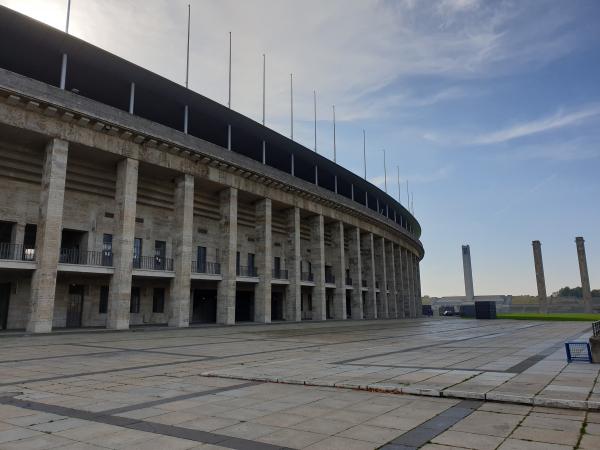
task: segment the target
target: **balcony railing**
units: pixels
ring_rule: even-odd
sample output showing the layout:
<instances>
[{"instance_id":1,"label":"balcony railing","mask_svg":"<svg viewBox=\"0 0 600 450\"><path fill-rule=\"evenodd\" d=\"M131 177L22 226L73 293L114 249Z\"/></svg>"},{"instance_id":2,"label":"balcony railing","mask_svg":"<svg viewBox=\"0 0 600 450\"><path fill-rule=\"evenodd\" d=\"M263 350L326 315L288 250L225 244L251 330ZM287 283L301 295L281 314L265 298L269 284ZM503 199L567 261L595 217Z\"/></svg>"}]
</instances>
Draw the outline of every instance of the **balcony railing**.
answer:
<instances>
[{"instance_id":1,"label":"balcony railing","mask_svg":"<svg viewBox=\"0 0 600 450\"><path fill-rule=\"evenodd\" d=\"M238 266L237 269L237 276L241 277L254 278L258 276L256 267Z\"/></svg>"},{"instance_id":2,"label":"balcony railing","mask_svg":"<svg viewBox=\"0 0 600 450\"><path fill-rule=\"evenodd\" d=\"M287 280L288 278L288 271L287 269L283 269L275 270L274 268L272 276L274 280L275 279L282 280Z\"/></svg>"},{"instance_id":3,"label":"balcony railing","mask_svg":"<svg viewBox=\"0 0 600 450\"><path fill-rule=\"evenodd\" d=\"M301 281L308 282L314 282L314 274L311 272L302 272L301 275Z\"/></svg>"},{"instance_id":4,"label":"balcony railing","mask_svg":"<svg viewBox=\"0 0 600 450\"><path fill-rule=\"evenodd\" d=\"M192 273L204 274L213 275L217 275L221 274L221 270L220 263L210 262L202 262L192 261Z\"/></svg>"},{"instance_id":5,"label":"balcony railing","mask_svg":"<svg viewBox=\"0 0 600 450\"><path fill-rule=\"evenodd\" d=\"M335 277L333 274L329 273L325 273L325 283L330 284L335 284Z\"/></svg>"},{"instance_id":6,"label":"balcony railing","mask_svg":"<svg viewBox=\"0 0 600 450\"><path fill-rule=\"evenodd\" d=\"M134 256L133 261L133 269L151 270L168 271L173 271L173 259L157 256Z\"/></svg>"},{"instance_id":7,"label":"balcony railing","mask_svg":"<svg viewBox=\"0 0 600 450\"><path fill-rule=\"evenodd\" d=\"M113 262L112 251L84 251L77 249L73 249L61 248L59 258L59 263L66 264L88 265L103 266L112 266Z\"/></svg>"},{"instance_id":8,"label":"balcony railing","mask_svg":"<svg viewBox=\"0 0 600 450\"><path fill-rule=\"evenodd\" d=\"M6 260L29 261L35 261L35 249L33 248L26 247L22 244L0 243L0 259Z\"/></svg>"},{"instance_id":9,"label":"balcony railing","mask_svg":"<svg viewBox=\"0 0 600 450\"><path fill-rule=\"evenodd\" d=\"M347 276L345 280L346 286L351 286L353 285L353 281L352 278L348 277Z\"/></svg>"}]
</instances>

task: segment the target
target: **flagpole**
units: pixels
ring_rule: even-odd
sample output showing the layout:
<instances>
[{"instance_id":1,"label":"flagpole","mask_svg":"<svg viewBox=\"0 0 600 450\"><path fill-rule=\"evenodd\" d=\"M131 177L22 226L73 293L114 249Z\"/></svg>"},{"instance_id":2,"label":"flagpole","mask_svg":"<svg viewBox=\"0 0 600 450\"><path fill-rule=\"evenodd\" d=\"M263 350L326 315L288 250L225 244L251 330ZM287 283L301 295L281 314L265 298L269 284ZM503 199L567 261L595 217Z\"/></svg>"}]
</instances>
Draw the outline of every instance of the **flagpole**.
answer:
<instances>
[{"instance_id":1,"label":"flagpole","mask_svg":"<svg viewBox=\"0 0 600 450\"><path fill-rule=\"evenodd\" d=\"M291 117L291 124L290 122L291 128L290 127L291 132L290 137L292 141L294 138L294 132L293 134L294 129L293 124L294 126L293 105L293 74L290 74L290 110L291 114L290 119Z\"/></svg>"},{"instance_id":2,"label":"flagpole","mask_svg":"<svg viewBox=\"0 0 600 450\"><path fill-rule=\"evenodd\" d=\"M262 113L262 123L264 127L265 125L265 106L266 100L265 102L266 96L266 92L265 94L266 88L266 81L265 83L266 75L266 57L264 53L263 55L263 94L262 98L263 102Z\"/></svg>"},{"instance_id":3,"label":"flagpole","mask_svg":"<svg viewBox=\"0 0 600 450\"><path fill-rule=\"evenodd\" d=\"M192 5L188 4L188 17L187 38L186 60L186 72L185 85L186 89L188 88L189 84L189 60L190 40L190 36L191 14L191 6Z\"/></svg>"},{"instance_id":4,"label":"flagpole","mask_svg":"<svg viewBox=\"0 0 600 450\"><path fill-rule=\"evenodd\" d=\"M228 99L228 108L231 108L231 85L232 73L231 75L232 69L232 34L233 33L229 32L229 78Z\"/></svg>"},{"instance_id":5,"label":"flagpole","mask_svg":"<svg viewBox=\"0 0 600 450\"><path fill-rule=\"evenodd\" d=\"M317 148L317 111L316 90L313 91L314 107L314 150L317 154L318 153Z\"/></svg>"},{"instance_id":6,"label":"flagpole","mask_svg":"<svg viewBox=\"0 0 600 450\"><path fill-rule=\"evenodd\" d=\"M65 29L67 34L69 34L70 15L71 5L71 0L68 0L67 10L66 25Z\"/></svg>"},{"instance_id":7,"label":"flagpole","mask_svg":"<svg viewBox=\"0 0 600 450\"><path fill-rule=\"evenodd\" d=\"M334 158L334 162L338 162L336 160L336 119L335 110L335 106L334 104L332 108L333 110L333 142Z\"/></svg>"},{"instance_id":8,"label":"flagpole","mask_svg":"<svg viewBox=\"0 0 600 450\"><path fill-rule=\"evenodd\" d=\"M363 130L363 151L364 171L364 178L366 181L367 177L367 172L366 153L366 134L364 128Z\"/></svg>"},{"instance_id":9,"label":"flagpole","mask_svg":"<svg viewBox=\"0 0 600 450\"><path fill-rule=\"evenodd\" d=\"M61 70L60 79L60 89L66 89L66 81L67 63L68 57L66 52L62 54ZM65 30L66 34L69 34L70 15L71 5L71 0L68 0L67 9L66 23Z\"/></svg>"},{"instance_id":10,"label":"flagpole","mask_svg":"<svg viewBox=\"0 0 600 450\"><path fill-rule=\"evenodd\" d=\"M400 174L400 170L398 165L397 168L397 174L398 192L398 201L401 205L401 187Z\"/></svg>"}]
</instances>

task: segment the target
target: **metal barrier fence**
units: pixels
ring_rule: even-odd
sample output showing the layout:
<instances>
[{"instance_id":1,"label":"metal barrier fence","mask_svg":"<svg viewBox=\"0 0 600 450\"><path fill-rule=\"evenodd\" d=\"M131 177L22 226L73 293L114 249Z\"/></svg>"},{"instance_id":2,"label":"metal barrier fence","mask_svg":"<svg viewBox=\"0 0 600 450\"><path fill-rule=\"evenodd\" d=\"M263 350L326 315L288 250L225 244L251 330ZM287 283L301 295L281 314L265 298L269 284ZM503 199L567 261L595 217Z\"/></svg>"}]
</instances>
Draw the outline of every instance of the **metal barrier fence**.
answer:
<instances>
[{"instance_id":1,"label":"metal barrier fence","mask_svg":"<svg viewBox=\"0 0 600 450\"><path fill-rule=\"evenodd\" d=\"M22 244L0 243L0 259L8 260L27 261L35 261L35 248L26 247Z\"/></svg>"},{"instance_id":2,"label":"metal barrier fence","mask_svg":"<svg viewBox=\"0 0 600 450\"><path fill-rule=\"evenodd\" d=\"M237 269L237 276L250 278L251 277L256 277L258 276L257 272L256 267L239 266Z\"/></svg>"},{"instance_id":3,"label":"metal barrier fence","mask_svg":"<svg viewBox=\"0 0 600 450\"><path fill-rule=\"evenodd\" d=\"M170 258L166 258L158 256L134 256L133 261L133 269L152 270L173 271L173 260Z\"/></svg>"},{"instance_id":4,"label":"metal barrier fence","mask_svg":"<svg viewBox=\"0 0 600 450\"><path fill-rule=\"evenodd\" d=\"M287 269L283 269L277 270L274 269L272 275L273 279L286 280L288 279L288 271Z\"/></svg>"},{"instance_id":5,"label":"metal barrier fence","mask_svg":"<svg viewBox=\"0 0 600 450\"><path fill-rule=\"evenodd\" d=\"M213 275L217 275L221 274L221 270L220 263L212 262L202 262L198 263L197 261L192 261L192 272L195 273Z\"/></svg>"},{"instance_id":6,"label":"metal barrier fence","mask_svg":"<svg viewBox=\"0 0 600 450\"><path fill-rule=\"evenodd\" d=\"M310 272L302 272L301 275L301 281L310 282L314 282L314 274Z\"/></svg>"},{"instance_id":7,"label":"metal barrier fence","mask_svg":"<svg viewBox=\"0 0 600 450\"><path fill-rule=\"evenodd\" d=\"M63 249L60 250L59 263L66 264L91 265L100 266L112 266L113 262L113 256L111 251L82 251L78 249Z\"/></svg>"}]
</instances>

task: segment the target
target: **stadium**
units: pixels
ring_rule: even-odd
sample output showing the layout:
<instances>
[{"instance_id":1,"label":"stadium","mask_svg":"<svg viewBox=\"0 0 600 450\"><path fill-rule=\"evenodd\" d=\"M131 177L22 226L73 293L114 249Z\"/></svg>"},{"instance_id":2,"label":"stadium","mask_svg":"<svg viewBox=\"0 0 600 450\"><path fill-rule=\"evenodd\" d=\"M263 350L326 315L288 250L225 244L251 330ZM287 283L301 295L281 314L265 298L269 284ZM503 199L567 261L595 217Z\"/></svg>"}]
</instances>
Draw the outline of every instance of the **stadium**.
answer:
<instances>
[{"instance_id":1,"label":"stadium","mask_svg":"<svg viewBox=\"0 0 600 450\"><path fill-rule=\"evenodd\" d=\"M421 316L420 262L424 255L420 224L405 207L373 184L308 148L220 104L83 41L6 8L0 7L0 282L0 328L40 333L62 328L100 327L119 329L147 325L186 326L209 323L228 325L244 322L303 321L415 318Z\"/></svg>"}]
</instances>

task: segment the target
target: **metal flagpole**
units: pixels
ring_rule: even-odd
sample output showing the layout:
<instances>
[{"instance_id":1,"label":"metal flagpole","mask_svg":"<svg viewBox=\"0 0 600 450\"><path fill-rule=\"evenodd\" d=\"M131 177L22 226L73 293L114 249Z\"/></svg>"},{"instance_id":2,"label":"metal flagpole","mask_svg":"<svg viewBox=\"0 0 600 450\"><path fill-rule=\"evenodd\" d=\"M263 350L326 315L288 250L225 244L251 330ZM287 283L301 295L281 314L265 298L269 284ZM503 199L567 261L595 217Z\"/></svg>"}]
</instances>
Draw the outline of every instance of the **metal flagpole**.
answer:
<instances>
[{"instance_id":1,"label":"metal flagpole","mask_svg":"<svg viewBox=\"0 0 600 450\"><path fill-rule=\"evenodd\" d=\"M232 66L231 62L232 58L232 34L233 33L229 32L229 79L228 100L228 107L231 108L231 80L232 74L231 76L232 69L231 65Z\"/></svg>"},{"instance_id":2,"label":"metal flagpole","mask_svg":"<svg viewBox=\"0 0 600 450\"><path fill-rule=\"evenodd\" d=\"M290 74L290 98L291 126L291 140L295 139L294 138L294 134L293 133L294 129L293 124L294 126L293 106L293 74Z\"/></svg>"},{"instance_id":3,"label":"metal flagpole","mask_svg":"<svg viewBox=\"0 0 600 450\"><path fill-rule=\"evenodd\" d=\"M266 57L264 53L263 55L263 94L262 98L263 102L262 113L262 121L263 127L265 124L265 102L266 94L265 92L266 88L265 84L266 74Z\"/></svg>"},{"instance_id":4,"label":"metal flagpole","mask_svg":"<svg viewBox=\"0 0 600 450\"><path fill-rule=\"evenodd\" d=\"M313 91L314 105L314 151L317 152L317 111L316 94L316 90Z\"/></svg>"},{"instance_id":5,"label":"metal flagpole","mask_svg":"<svg viewBox=\"0 0 600 450\"><path fill-rule=\"evenodd\" d=\"M409 187L408 178L406 181L407 199L407 207L410 208L410 198Z\"/></svg>"},{"instance_id":6,"label":"metal flagpole","mask_svg":"<svg viewBox=\"0 0 600 450\"><path fill-rule=\"evenodd\" d=\"M66 27L65 29L67 34L69 34L70 13L71 7L71 0L68 0L67 11L66 23Z\"/></svg>"},{"instance_id":7,"label":"metal flagpole","mask_svg":"<svg viewBox=\"0 0 600 450\"><path fill-rule=\"evenodd\" d=\"M400 170L398 165L397 168L397 174L398 192L398 201L401 205L401 187L400 174Z\"/></svg>"},{"instance_id":8,"label":"metal flagpole","mask_svg":"<svg viewBox=\"0 0 600 450\"><path fill-rule=\"evenodd\" d=\"M61 72L60 79L60 89L65 90L66 84L67 61L68 57L66 52L62 54ZM70 12L71 8L71 0L68 0L67 9L66 23L65 32L69 35Z\"/></svg>"},{"instance_id":9,"label":"metal flagpole","mask_svg":"<svg viewBox=\"0 0 600 450\"><path fill-rule=\"evenodd\" d=\"M336 121L335 110L335 106L334 104L332 108L333 110L333 144L334 158L334 162L338 162L336 160Z\"/></svg>"},{"instance_id":10,"label":"metal flagpole","mask_svg":"<svg viewBox=\"0 0 600 450\"><path fill-rule=\"evenodd\" d=\"M387 175L386 156L386 151L387 150L383 149L384 161L384 180L385 192L387 193Z\"/></svg>"},{"instance_id":11,"label":"metal flagpole","mask_svg":"<svg viewBox=\"0 0 600 450\"><path fill-rule=\"evenodd\" d=\"M187 38L186 60L186 70L185 87L188 88L189 84L189 62L190 40L190 36L191 14L191 6L192 5L188 4L188 17Z\"/></svg>"},{"instance_id":12,"label":"metal flagpole","mask_svg":"<svg viewBox=\"0 0 600 450\"><path fill-rule=\"evenodd\" d=\"M364 170L364 178L366 181L367 177L367 172L366 153L366 134L364 128L363 130L363 150Z\"/></svg>"}]
</instances>

